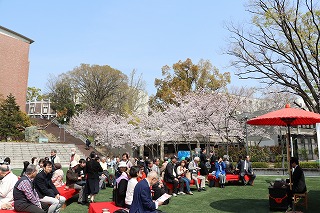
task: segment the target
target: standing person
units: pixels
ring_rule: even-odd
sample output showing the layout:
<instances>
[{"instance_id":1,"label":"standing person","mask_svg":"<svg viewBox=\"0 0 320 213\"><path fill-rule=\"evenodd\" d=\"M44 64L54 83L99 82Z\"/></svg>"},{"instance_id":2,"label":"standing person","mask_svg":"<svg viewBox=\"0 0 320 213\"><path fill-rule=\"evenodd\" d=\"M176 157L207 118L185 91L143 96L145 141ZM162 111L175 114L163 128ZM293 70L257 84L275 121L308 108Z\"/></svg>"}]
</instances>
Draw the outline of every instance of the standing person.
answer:
<instances>
[{"instance_id":1,"label":"standing person","mask_svg":"<svg viewBox=\"0 0 320 213\"><path fill-rule=\"evenodd\" d=\"M66 199L62 195L61 197L58 191L54 185L51 180L52 174L51 175L52 169L52 163L49 161L45 161L43 167L43 171L37 174L34 180L34 186L40 198L40 201L45 203L50 204L50 206L48 210L48 213L55 213L60 211L61 206L65 203Z\"/></svg>"},{"instance_id":2,"label":"standing person","mask_svg":"<svg viewBox=\"0 0 320 213\"><path fill-rule=\"evenodd\" d=\"M226 166L224 162L223 163L222 157L219 157L218 160L215 165L216 170L215 174L216 178L219 178L220 187L223 188L225 187L226 177L226 170L225 172Z\"/></svg>"},{"instance_id":3,"label":"standing person","mask_svg":"<svg viewBox=\"0 0 320 213\"><path fill-rule=\"evenodd\" d=\"M198 162L199 164L200 159L199 157L195 157L193 161L190 162L188 168L191 173L191 178L194 180L197 187L197 189L200 193L201 190L206 191L205 186L205 177L200 175L198 175L198 173L200 169L200 167L198 167ZM201 181L201 185L199 187L198 179L202 180Z\"/></svg>"},{"instance_id":4,"label":"standing person","mask_svg":"<svg viewBox=\"0 0 320 213\"><path fill-rule=\"evenodd\" d=\"M85 205L86 203L86 199L84 195L85 179L83 174L82 176L80 172L80 174L76 171L79 166L80 168L80 163L79 165L76 161L72 161L69 169L66 174L66 186L70 188L75 188L73 189L79 190L78 204Z\"/></svg>"},{"instance_id":5,"label":"standing person","mask_svg":"<svg viewBox=\"0 0 320 213\"><path fill-rule=\"evenodd\" d=\"M37 192L33 186L33 180L37 174L37 172L36 165L30 164L26 169L25 176L22 176L15 185L13 190L14 206L14 210L18 212L42 213L48 212L47 211L48 207L45 203L41 203Z\"/></svg>"},{"instance_id":6,"label":"standing person","mask_svg":"<svg viewBox=\"0 0 320 213\"><path fill-rule=\"evenodd\" d=\"M253 182L256 177L252 169L252 165L250 161L250 156L246 156L245 160L241 162L240 178L243 184L244 185L248 185L252 186ZM249 179L248 183L246 182L244 176L247 175L249 176Z\"/></svg>"},{"instance_id":7,"label":"standing person","mask_svg":"<svg viewBox=\"0 0 320 213\"><path fill-rule=\"evenodd\" d=\"M213 173L211 172L215 171L215 164L217 159L213 150L211 150L210 153L210 163L211 167L210 168L209 173Z\"/></svg>"},{"instance_id":8,"label":"standing person","mask_svg":"<svg viewBox=\"0 0 320 213\"><path fill-rule=\"evenodd\" d=\"M183 191L184 187L184 183L183 179L179 178L180 177L177 173L177 171L176 164L177 160L176 156L173 156L172 155L171 160L167 165L165 171L164 177L164 181L168 183L172 183L173 185L173 196L177 196L178 192L178 186L180 183L179 194L185 194Z\"/></svg>"},{"instance_id":9,"label":"standing person","mask_svg":"<svg viewBox=\"0 0 320 213\"><path fill-rule=\"evenodd\" d=\"M5 164L1 164L0 167L0 209L10 209L10 206L12 209L13 195L13 189L15 185L18 180L17 176L12 173L10 169L9 165Z\"/></svg>"},{"instance_id":10,"label":"standing person","mask_svg":"<svg viewBox=\"0 0 320 213\"><path fill-rule=\"evenodd\" d=\"M129 213L158 213L157 208L158 210L158 206L162 205L164 203L159 201L154 201L152 200L150 187L152 186L159 181L159 177L155 171L151 171L146 178L141 181L135 186L134 191L133 199Z\"/></svg>"},{"instance_id":11,"label":"standing person","mask_svg":"<svg viewBox=\"0 0 320 213\"><path fill-rule=\"evenodd\" d=\"M129 159L129 154L127 153L123 153L122 156L122 162L123 160L126 164L128 169L129 169L133 166L130 160Z\"/></svg>"},{"instance_id":12,"label":"standing person","mask_svg":"<svg viewBox=\"0 0 320 213\"><path fill-rule=\"evenodd\" d=\"M128 182L126 193L125 200L125 207L129 209L131 208L132 200L133 202L134 189L137 183L138 183L137 178L138 177L140 168L138 166L134 166L130 168L129 174L130 178Z\"/></svg>"},{"instance_id":13,"label":"standing person","mask_svg":"<svg viewBox=\"0 0 320 213\"><path fill-rule=\"evenodd\" d=\"M74 147L72 149L71 147L71 152L70 161L69 161L71 165L72 160L73 161L79 162L79 161L81 158L80 157L76 152L76 148Z\"/></svg>"},{"instance_id":14,"label":"standing person","mask_svg":"<svg viewBox=\"0 0 320 213\"><path fill-rule=\"evenodd\" d=\"M187 194L193 195L193 194L190 189L190 181L186 176L186 172L187 174L188 170L185 166L187 161L183 160L179 163L181 164L177 167L177 173L183 180L185 182Z\"/></svg>"},{"instance_id":15,"label":"standing person","mask_svg":"<svg viewBox=\"0 0 320 213\"><path fill-rule=\"evenodd\" d=\"M56 149L52 149L51 152L50 161L52 164L52 170L54 171L55 169L54 164L57 163L61 163L59 156L57 156L57 151Z\"/></svg>"},{"instance_id":16,"label":"standing person","mask_svg":"<svg viewBox=\"0 0 320 213\"><path fill-rule=\"evenodd\" d=\"M99 173L103 172L103 170L99 162L95 159L98 157L95 152L91 152L90 157L90 161L87 161L86 163L87 181L87 188L90 199L90 202L94 202L94 200L97 193L98 195L99 189Z\"/></svg>"},{"instance_id":17,"label":"standing person","mask_svg":"<svg viewBox=\"0 0 320 213\"><path fill-rule=\"evenodd\" d=\"M90 142L89 138L87 138L85 143L86 147L85 149L88 150L90 149L91 141Z\"/></svg>"},{"instance_id":18,"label":"standing person","mask_svg":"<svg viewBox=\"0 0 320 213\"><path fill-rule=\"evenodd\" d=\"M200 176L201 175L206 177L208 174L208 168L206 166L207 159L206 154L206 149L204 148L202 148L200 152L200 162L199 167L201 168L200 172Z\"/></svg>"}]
</instances>

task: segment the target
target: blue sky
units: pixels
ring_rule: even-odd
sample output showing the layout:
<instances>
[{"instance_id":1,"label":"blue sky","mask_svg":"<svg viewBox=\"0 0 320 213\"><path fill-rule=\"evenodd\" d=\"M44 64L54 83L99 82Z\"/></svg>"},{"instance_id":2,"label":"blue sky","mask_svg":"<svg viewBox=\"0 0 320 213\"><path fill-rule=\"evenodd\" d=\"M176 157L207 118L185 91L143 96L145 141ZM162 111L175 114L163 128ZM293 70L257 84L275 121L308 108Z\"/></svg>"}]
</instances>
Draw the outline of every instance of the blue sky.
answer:
<instances>
[{"instance_id":1,"label":"blue sky","mask_svg":"<svg viewBox=\"0 0 320 213\"><path fill-rule=\"evenodd\" d=\"M202 58L208 59L222 72L234 72L236 68L228 67L231 57L222 54L223 50L228 47L227 39L231 36L224 26L229 22L242 23L250 19L249 14L245 10L244 1L234 0L145 0L97 0L93 1L65 0L46 1L40 0L25 1L13 0L0 0L0 25L24 35L36 41L30 47L29 59L30 63L29 78L29 86L35 86L45 92L46 84L51 74L57 75L71 70L82 63L108 65L119 70L128 75L134 69L141 73L147 84L146 88L149 94L155 94L154 78L161 78L161 66L170 65L190 57L195 64ZM232 84L241 86L255 83L252 81L238 80L236 76L232 76Z\"/></svg>"}]
</instances>

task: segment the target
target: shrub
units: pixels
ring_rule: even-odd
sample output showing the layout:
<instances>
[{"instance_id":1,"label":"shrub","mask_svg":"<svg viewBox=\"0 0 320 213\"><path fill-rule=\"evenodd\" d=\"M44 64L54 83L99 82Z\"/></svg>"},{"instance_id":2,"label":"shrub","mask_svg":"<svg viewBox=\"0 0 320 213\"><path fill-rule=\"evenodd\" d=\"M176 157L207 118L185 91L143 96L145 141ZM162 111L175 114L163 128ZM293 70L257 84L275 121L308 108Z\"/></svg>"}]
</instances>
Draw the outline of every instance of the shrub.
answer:
<instances>
[{"instance_id":1,"label":"shrub","mask_svg":"<svg viewBox=\"0 0 320 213\"><path fill-rule=\"evenodd\" d=\"M318 168L319 170L320 166L319 168L319 163L315 162L300 162L299 164L301 168ZM274 167L277 168L282 168L282 166L281 162L278 162L274 164ZM289 165L287 164L289 163L285 162L285 168L289 168L287 166Z\"/></svg>"},{"instance_id":2,"label":"shrub","mask_svg":"<svg viewBox=\"0 0 320 213\"><path fill-rule=\"evenodd\" d=\"M264 162L252 162L252 167L255 168L269 168L269 167L268 163Z\"/></svg>"},{"instance_id":3,"label":"shrub","mask_svg":"<svg viewBox=\"0 0 320 213\"><path fill-rule=\"evenodd\" d=\"M320 166L319 168L319 163L317 162L301 162L299 163L300 167L305 168L318 168L319 170Z\"/></svg>"}]
</instances>

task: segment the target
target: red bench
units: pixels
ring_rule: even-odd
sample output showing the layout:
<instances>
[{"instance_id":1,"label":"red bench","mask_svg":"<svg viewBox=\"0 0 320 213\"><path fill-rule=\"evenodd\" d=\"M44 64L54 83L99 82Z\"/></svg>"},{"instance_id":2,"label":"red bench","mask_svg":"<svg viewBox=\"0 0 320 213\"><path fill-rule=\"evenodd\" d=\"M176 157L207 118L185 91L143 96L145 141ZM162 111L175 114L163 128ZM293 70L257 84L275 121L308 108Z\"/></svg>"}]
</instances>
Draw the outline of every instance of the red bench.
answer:
<instances>
[{"instance_id":1,"label":"red bench","mask_svg":"<svg viewBox=\"0 0 320 213\"><path fill-rule=\"evenodd\" d=\"M102 209L108 209L110 213L112 213L117 210L122 209L124 208L118 207L116 206L114 202L98 202L96 203L90 203L88 213L101 213L102 211Z\"/></svg>"},{"instance_id":2,"label":"red bench","mask_svg":"<svg viewBox=\"0 0 320 213\"><path fill-rule=\"evenodd\" d=\"M172 195L173 187L173 183L163 182L167 187L170 195L171 193ZM193 180L194 179L190 180L190 186L194 186L195 185L195 181ZM198 184L200 185L201 184L201 180L199 178L198 180ZM179 184L178 187L179 189Z\"/></svg>"},{"instance_id":3,"label":"red bench","mask_svg":"<svg viewBox=\"0 0 320 213\"><path fill-rule=\"evenodd\" d=\"M64 186L60 187L57 187L57 191L58 190L60 195L66 198L66 200L70 199L71 198L75 195L78 194L78 191L72 188L67 189L66 190ZM0 213L14 213L17 211L11 210L0 210ZM65 203L64 206L61 208L65 208ZM22 213L24 212L20 212L18 213Z\"/></svg>"},{"instance_id":4,"label":"red bench","mask_svg":"<svg viewBox=\"0 0 320 213\"><path fill-rule=\"evenodd\" d=\"M240 175L236 174L226 174L226 182L239 182L240 180ZM213 185L218 186L219 186L219 178L216 178L216 176L211 174L208 175L208 179L209 181L213 181L216 183ZM249 176L247 175L245 175L244 178L247 181L249 181Z\"/></svg>"}]
</instances>

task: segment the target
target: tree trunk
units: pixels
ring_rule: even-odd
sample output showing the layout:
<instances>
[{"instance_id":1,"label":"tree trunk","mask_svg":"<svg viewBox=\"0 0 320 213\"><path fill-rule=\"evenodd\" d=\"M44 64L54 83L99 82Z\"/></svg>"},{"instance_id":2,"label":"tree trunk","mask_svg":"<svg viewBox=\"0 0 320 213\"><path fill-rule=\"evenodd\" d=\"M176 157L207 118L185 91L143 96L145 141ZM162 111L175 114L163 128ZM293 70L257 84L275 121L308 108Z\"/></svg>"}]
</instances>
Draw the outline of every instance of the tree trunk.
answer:
<instances>
[{"instance_id":1,"label":"tree trunk","mask_svg":"<svg viewBox=\"0 0 320 213\"><path fill-rule=\"evenodd\" d=\"M160 160L162 160L163 162L164 158L164 143L162 140L160 143Z\"/></svg>"},{"instance_id":2,"label":"tree trunk","mask_svg":"<svg viewBox=\"0 0 320 213\"><path fill-rule=\"evenodd\" d=\"M144 154L144 145L143 145L139 147L139 157L142 156L143 158Z\"/></svg>"}]
</instances>

